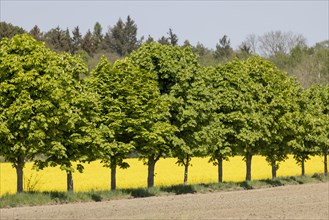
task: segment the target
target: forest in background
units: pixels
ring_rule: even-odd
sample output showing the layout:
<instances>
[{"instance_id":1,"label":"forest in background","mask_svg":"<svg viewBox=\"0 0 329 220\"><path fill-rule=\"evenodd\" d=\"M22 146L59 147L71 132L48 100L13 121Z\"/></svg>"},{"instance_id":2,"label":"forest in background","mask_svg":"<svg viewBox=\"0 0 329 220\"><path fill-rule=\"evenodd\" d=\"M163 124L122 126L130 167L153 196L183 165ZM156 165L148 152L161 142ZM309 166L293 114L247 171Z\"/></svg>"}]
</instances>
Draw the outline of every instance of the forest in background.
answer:
<instances>
[{"instance_id":1,"label":"forest in background","mask_svg":"<svg viewBox=\"0 0 329 220\"><path fill-rule=\"evenodd\" d=\"M191 45L188 39L180 39L171 28L167 33L159 39L155 39L151 36L137 38L138 27L134 20L128 15L125 21L120 19L113 25L111 23L106 31L98 21L97 23L83 35L77 25L73 30L63 29L58 26L44 32L36 25L30 30L25 30L22 28L6 22L0 22L0 40L5 37L11 38L17 34L28 33L39 41L44 41L49 48L57 52L68 52L74 55L78 55L83 58L90 71L96 66L103 54L113 63L118 59L125 57L138 48L144 43L154 42L155 41L165 45L179 45L182 47L191 46L194 53L198 54L200 64L204 66L215 66L219 64L224 64L236 58L245 59L253 55L259 55L274 63L279 69L288 72L289 75L296 77L301 84L303 88L307 88L316 83L324 84L329 82L329 39L315 44L311 46L307 45L307 40L304 36L290 32L274 31L267 32L260 36L253 34L248 35L238 48L232 48L228 35L220 36L215 48L208 48L199 42L195 45Z\"/></svg>"}]
</instances>

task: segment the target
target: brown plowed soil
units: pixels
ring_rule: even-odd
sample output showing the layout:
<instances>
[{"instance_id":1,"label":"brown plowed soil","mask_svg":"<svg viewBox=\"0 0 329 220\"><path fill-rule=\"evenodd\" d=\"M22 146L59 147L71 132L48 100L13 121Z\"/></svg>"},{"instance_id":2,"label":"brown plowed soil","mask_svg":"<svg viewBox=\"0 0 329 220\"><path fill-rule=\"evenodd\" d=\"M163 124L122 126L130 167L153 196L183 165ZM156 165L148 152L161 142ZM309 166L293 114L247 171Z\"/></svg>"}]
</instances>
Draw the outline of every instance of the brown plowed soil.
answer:
<instances>
[{"instance_id":1,"label":"brown plowed soil","mask_svg":"<svg viewBox=\"0 0 329 220\"><path fill-rule=\"evenodd\" d=\"M1 220L8 219L115 219L303 219L307 220L312 219L329 219L329 182L325 183L311 184L277 187L262 189L243 191L220 192L201 194L191 194L175 196L169 196L116 200L105 202L82 203L58 205L1 209Z\"/></svg>"}]
</instances>

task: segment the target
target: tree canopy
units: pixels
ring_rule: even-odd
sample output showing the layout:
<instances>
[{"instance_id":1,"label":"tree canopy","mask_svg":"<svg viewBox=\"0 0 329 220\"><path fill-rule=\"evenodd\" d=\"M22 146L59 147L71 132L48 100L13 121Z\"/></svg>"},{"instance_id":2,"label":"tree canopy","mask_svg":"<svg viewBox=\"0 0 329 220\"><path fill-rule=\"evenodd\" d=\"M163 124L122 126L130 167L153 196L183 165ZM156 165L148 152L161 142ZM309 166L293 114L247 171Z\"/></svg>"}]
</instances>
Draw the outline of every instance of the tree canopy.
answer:
<instances>
[{"instance_id":1,"label":"tree canopy","mask_svg":"<svg viewBox=\"0 0 329 220\"><path fill-rule=\"evenodd\" d=\"M242 155L246 162L246 180L251 180L251 164L253 155L263 155L272 167L272 177L275 178L280 163L286 159L288 154L292 154L305 174L305 161L313 155L322 155L324 159L324 173L327 174L327 157L329 149L328 121L329 91L328 83L322 81L327 65L325 58L327 47L325 41L314 48L308 48L298 45L291 49L290 53L272 57L276 62L289 68L304 65L303 61L310 57L319 57L319 67L320 83L307 88L267 59L247 52L249 47L247 43L237 58L216 66L203 66L196 52L212 55L202 44L193 49L187 41L183 47L151 41L143 44L124 58L118 59L112 64L106 53L98 60L97 56L93 57L93 62L98 62L95 68L89 73L86 63L94 52L85 52L88 45L94 50L99 50L94 46L96 37L101 45L104 41L101 25L96 23L94 30L82 38L78 26L73 33L74 41L69 37L70 33L59 28L48 33L47 39L52 39L53 35L64 36L70 40L70 53L65 53L57 48L49 49L46 42L39 42L27 34L1 39L0 47L0 153L8 162L12 163L17 173L17 192L23 192L23 168L27 160L34 160L36 168L42 169L48 166L58 166L67 173L67 190L73 190L72 172L76 170L83 171L83 163L98 160L111 169L111 189L116 189L116 169L129 167L126 158L132 155L139 157L148 167L148 187L154 187L155 165L161 158L176 157L178 165L184 165L184 184L188 184L188 172L192 157L209 157L211 162L218 167L218 181L223 182L223 161L234 155ZM32 33L42 38L37 26ZM229 42L225 37L221 44L228 46ZM286 60L281 62L283 56Z\"/></svg>"},{"instance_id":2,"label":"tree canopy","mask_svg":"<svg viewBox=\"0 0 329 220\"><path fill-rule=\"evenodd\" d=\"M1 153L17 170L19 176L18 191L22 191L23 171L25 160L33 160L37 154L45 154L47 159L38 165L42 168L48 161L52 164L60 164L62 169L71 170L72 161L83 159L84 155L78 153L82 150L90 151L80 145L88 140L90 128L83 114L87 112L90 114L92 95L81 92L82 88L78 81L79 75L87 71L85 65L78 59L66 54L56 54L45 47L43 43L38 42L28 35L18 35L9 40L5 38L1 42L0 82L1 86L0 93L1 143Z\"/></svg>"},{"instance_id":3,"label":"tree canopy","mask_svg":"<svg viewBox=\"0 0 329 220\"><path fill-rule=\"evenodd\" d=\"M208 93L204 82L202 69L198 62L197 58L189 47L183 48L177 46L163 45L157 43L143 44L137 51L132 53L130 57L135 65L146 71L151 71L157 79L159 89L161 96L168 96L170 103L169 109L170 113L170 123L178 129L175 133L174 147L174 154L178 159L178 163L183 164L187 170L191 157L197 149L197 133L201 128L202 124L206 121L207 115L207 108L204 101L208 98ZM187 183L187 171L184 183Z\"/></svg>"}]
</instances>

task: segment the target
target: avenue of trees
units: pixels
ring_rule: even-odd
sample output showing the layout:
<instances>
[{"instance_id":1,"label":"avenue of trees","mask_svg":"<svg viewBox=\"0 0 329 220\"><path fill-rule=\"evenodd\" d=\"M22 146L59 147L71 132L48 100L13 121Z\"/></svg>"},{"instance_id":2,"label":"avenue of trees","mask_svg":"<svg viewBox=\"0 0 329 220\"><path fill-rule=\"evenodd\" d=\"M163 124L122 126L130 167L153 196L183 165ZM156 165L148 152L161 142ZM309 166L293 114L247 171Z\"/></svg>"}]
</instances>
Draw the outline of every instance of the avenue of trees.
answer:
<instances>
[{"instance_id":1,"label":"avenue of trees","mask_svg":"<svg viewBox=\"0 0 329 220\"><path fill-rule=\"evenodd\" d=\"M49 166L59 166L67 175L67 189L71 192L74 188L72 173L76 170L83 172L83 163L100 159L111 175L111 189L116 189L116 169L130 167L125 159L132 155L140 157L148 168L147 187L154 186L154 176L157 162L162 158L171 157L176 158L178 164L184 166L183 183L188 185L188 172L192 157L210 157L210 162L218 167L218 182L225 180L222 162L232 156L242 155L246 163L246 181L252 179L251 163L254 155L263 155L272 167L272 177L275 178L280 165L291 153L301 167L301 174L305 175L305 161L314 155L322 155L324 159L324 174L328 175L327 158L329 147L329 84L327 80L329 67L325 60L328 55L328 45L324 43L318 44L312 49L302 45L303 39L299 36L290 37L297 43L286 50L265 53L264 58L255 54L250 40L244 44L244 55L233 50L226 35L220 40L213 57L221 60L215 65L204 65L198 52L186 42L181 46L177 45L178 38L171 29L166 37L156 42L150 38L144 43L136 38L137 27L129 16L126 22L120 21L103 37L100 24L96 24L93 33L89 32L82 38L77 26L71 39L68 31L51 30L71 42L68 50L62 49L64 40L57 43L49 43L51 33L42 34L36 26L33 34L20 34L25 31L16 27L14 34L2 38L0 44L0 155L13 165L17 174L17 192L23 192L23 169L26 161L34 161L36 169L43 169ZM313 71L318 75L317 79L303 82L282 70L298 71L298 67L302 71ZM103 51L96 64L91 70L85 55L91 56L97 50ZM89 51L80 48L88 34L95 48ZM107 56L106 46L117 52L114 61ZM306 69L310 58L319 63L314 68ZM120 41L120 35L126 36L125 41Z\"/></svg>"}]
</instances>

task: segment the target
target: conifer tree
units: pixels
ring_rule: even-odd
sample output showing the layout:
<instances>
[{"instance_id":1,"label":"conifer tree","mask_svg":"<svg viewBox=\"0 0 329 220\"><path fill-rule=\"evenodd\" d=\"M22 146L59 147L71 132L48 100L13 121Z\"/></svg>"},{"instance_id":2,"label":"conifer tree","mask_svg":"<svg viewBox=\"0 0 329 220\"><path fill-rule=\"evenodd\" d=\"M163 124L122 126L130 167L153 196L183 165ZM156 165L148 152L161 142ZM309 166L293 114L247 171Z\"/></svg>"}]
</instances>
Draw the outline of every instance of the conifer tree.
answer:
<instances>
[{"instance_id":1,"label":"conifer tree","mask_svg":"<svg viewBox=\"0 0 329 220\"><path fill-rule=\"evenodd\" d=\"M73 55L75 53L81 48L82 44L82 36L79 29L79 26L77 26L77 28L76 26L72 32L72 51Z\"/></svg>"},{"instance_id":2,"label":"conifer tree","mask_svg":"<svg viewBox=\"0 0 329 220\"><path fill-rule=\"evenodd\" d=\"M219 43L216 44L216 49L214 54L215 58L225 62L229 60L231 57L233 53L233 49L231 48L230 39L226 36L228 35L224 35L220 40L219 38Z\"/></svg>"},{"instance_id":3,"label":"conifer tree","mask_svg":"<svg viewBox=\"0 0 329 220\"><path fill-rule=\"evenodd\" d=\"M15 26L10 23L8 23L1 21L0 24L0 40L5 37L7 38L11 38L18 34L22 34L26 32L23 28L16 26Z\"/></svg>"},{"instance_id":4,"label":"conifer tree","mask_svg":"<svg viewBox=\"0 0 329 220\"><path fill-rule=\"evenodd\" d=\"M96 50L95 44L93 38L92 34L90 30L89 29L83 38L81 44L81 48L89 54L89 56L93 56Z\"/></svg>"},{"instance_id":5,"label":"conifer tree","mask_svg":"<svg viewBox=\"0 0 329 220\"><path fill-rule=\"evenodd\" d=\"M100 23L98 22L96 22L94 26L94 29L92 35L94 41L94 45L96 49L97 50L101 49L103 38L102 31L102 27Z\"/></svg>"},{"instance_id":6,"label":"conifer tree","mask_svg":"<svg viewBox=\"0 0 329 220\"><path fill-rule=\"evenodd\" d=\"M48 46L52 49L58 52L70 52L71 44L71 40L70 35L68 29L65 30L67 31L62 30L58 25L56 28L54 28L49 31L45 33L45 40Z\"/></svg>"},{"instance_id":7,"label":"conifer tree","mask_svg":"<svg viewBox=\"0 0 329 220\"><path fill-rule=\"evenodd\" d=\"M116 24L116 25L111 28L106 35L106 43L112 51L117 53L118 54L122 57L127 55L129 54L138 47L139 43L137 39L137 26L133 20L128 15L126 22L124 23L120 18Z\"/></svg>"},{"instance_id":8,"label":"conifer tree","mask_svg":"<svg viewBox=\"0 0 329 220\"><path fill-rule=\"evenodd\" d=\"M168 34L169 35L168 37L169 41L172 46L177 46L178 42L178 38L176 34L174 34L172 29L170 27Z\"/></svg>"},{"instance_id":9,"label":"conifer tree","mask_svg":"<svg viewBox=\"0 0 329 220\"><path fill-rule=\"evenodd\" d=\"M30 30L29 34L35 38L36 40L41 41L43 38L43 33L42 33L37 25L36 25Z\"/></svg>"}]
</instances>

